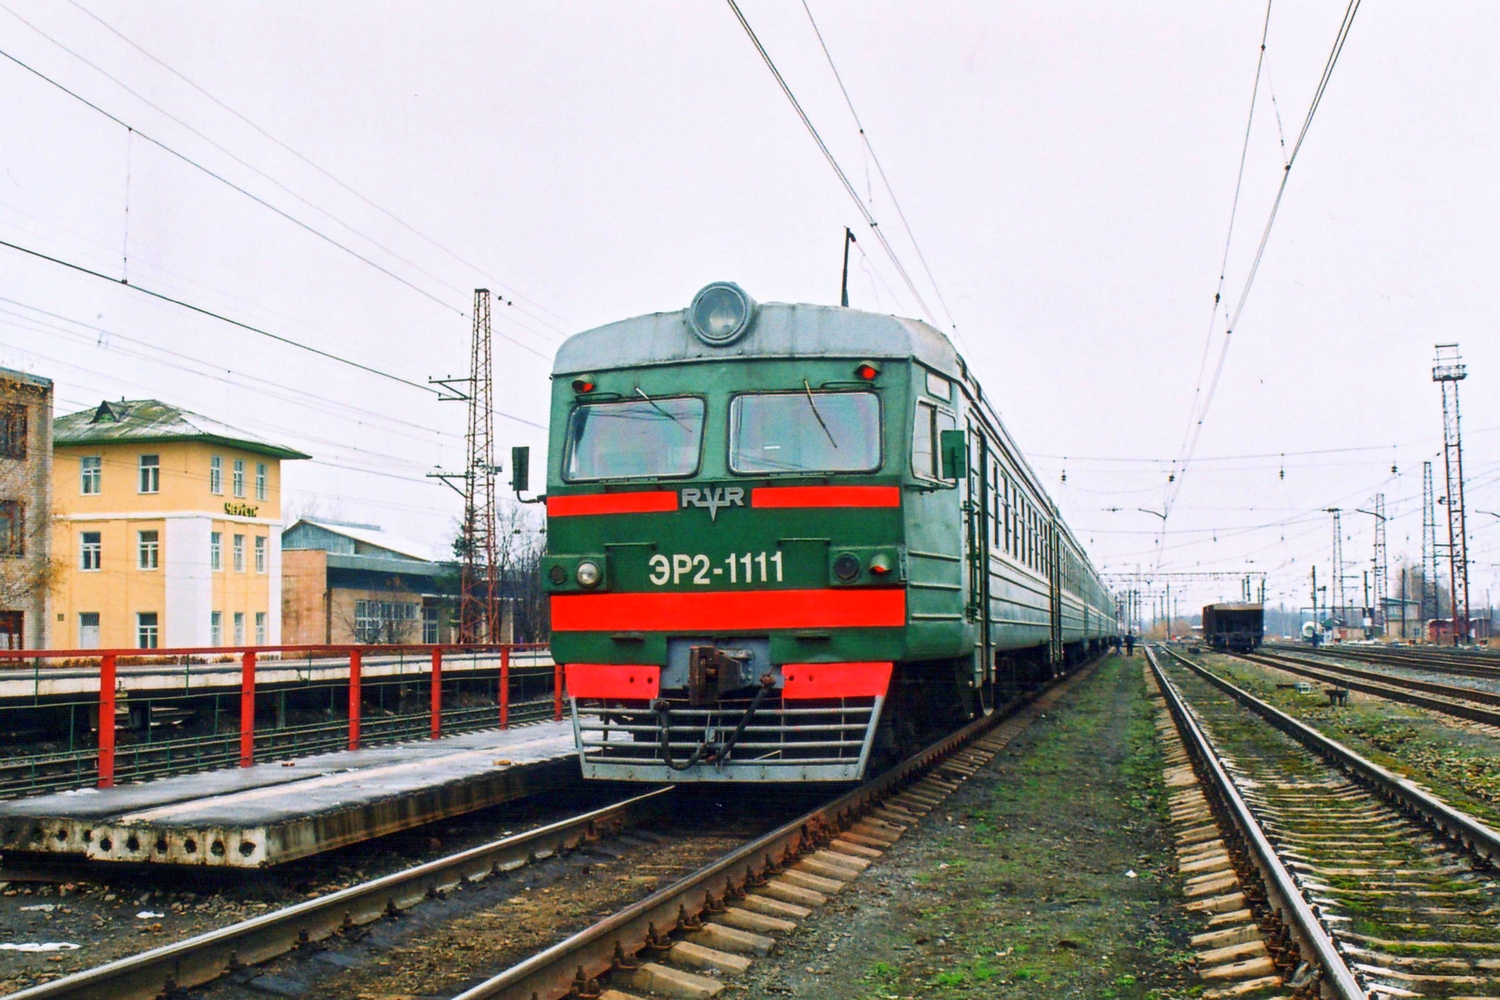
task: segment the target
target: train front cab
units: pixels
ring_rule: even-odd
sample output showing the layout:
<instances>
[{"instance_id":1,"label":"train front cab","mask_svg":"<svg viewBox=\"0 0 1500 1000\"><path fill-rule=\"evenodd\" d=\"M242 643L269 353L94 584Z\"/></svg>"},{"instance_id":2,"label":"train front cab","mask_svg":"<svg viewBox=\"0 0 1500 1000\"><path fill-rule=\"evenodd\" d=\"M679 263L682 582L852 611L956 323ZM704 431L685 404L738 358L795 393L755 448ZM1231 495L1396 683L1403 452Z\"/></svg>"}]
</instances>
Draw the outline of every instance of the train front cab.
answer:
<instances>
[{"instance_id":1,"label":"train front cab","mask_svg":"<svg viewBox=\"0 0 1500 1000\"><path fill-rule=\"evenodd\" d=\"M595 373L555 394L548 496L549 552L543 568L551 591L554 657L565 666L565 684L585 778L644 781L853 781L863 776L870 761L896 664L908 654L906 569L902 501L909 430L905 367L899 359L799 357L739 360L713 365L652 365Z\"/></svg>"}]
</instances>

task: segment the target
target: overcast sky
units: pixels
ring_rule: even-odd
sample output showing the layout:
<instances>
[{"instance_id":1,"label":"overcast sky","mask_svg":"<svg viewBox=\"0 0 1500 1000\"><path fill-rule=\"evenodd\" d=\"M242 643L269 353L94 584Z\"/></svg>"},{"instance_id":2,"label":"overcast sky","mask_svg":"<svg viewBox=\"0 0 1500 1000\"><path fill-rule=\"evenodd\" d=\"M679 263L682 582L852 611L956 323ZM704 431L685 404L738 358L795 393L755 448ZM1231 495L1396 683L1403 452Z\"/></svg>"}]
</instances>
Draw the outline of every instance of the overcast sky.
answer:
<instances>
[{"instance_id":1,"label":"overcast sky","mask_svg":"<svg viewBox=\"0 0 1500 1000\"><path fill-rule=\"evenodd\" d=\"M1212 375L1225 322L1210 327L1266 8L1258 3L808 3L935 279L934 290L854 127L800 0L743 0L742 9L908 269L941 328L956 323L958 344L1099 567L1268 571L1271 603L1306 604L1310 566L1329 574L1330 506L1343 507L1351 597L1371 557L1371 497L1386 493L1391 561L1420 555L1421 462L1441 453L1441 397L1429 374L1434 342L1460 341L1472 375L1463 385L1470 511L1500 510L1500 338L1496 338L1498 11L1483 3L1364 3L1297 161L1191 463L1167 492L1172 460L1181 456L1206 350ZM855 227L854 307L924 316L725 4L715 3L317 4L2 0L0 49L127 124L134 133L13 62L0 59L0 237L417 383L466 370L472 288L495 288L497 407L499 443L543 445L550 357L565 334L643 312L680 308L709 280L733 279L761 301L836 302L843 226ZM159 397L315 455L286 468L288 511L369 522L441 546L457 525L458 498L424 473L462 467L462 405L0 247L0 363L54 378L60 414L111 398ZM1236 301L1346 5L1303 1L1274 7L1223 294ZM1500 516L1471 513L1474 604L1500 596ZM1233 583L1188 589L1182 605L1239 594ZM1173 500L1163 552L1154 514Z\"/></svg>"}]
</instances>

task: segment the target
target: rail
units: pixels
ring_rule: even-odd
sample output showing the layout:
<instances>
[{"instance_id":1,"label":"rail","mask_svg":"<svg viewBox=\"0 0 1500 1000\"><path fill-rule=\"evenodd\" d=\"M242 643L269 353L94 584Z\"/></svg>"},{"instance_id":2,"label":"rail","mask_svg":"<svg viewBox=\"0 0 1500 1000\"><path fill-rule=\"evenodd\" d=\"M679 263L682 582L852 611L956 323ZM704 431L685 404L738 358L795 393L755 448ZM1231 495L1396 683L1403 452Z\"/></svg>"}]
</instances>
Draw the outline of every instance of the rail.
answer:
<instances>
[{"instance_id":1,"label":"rail","mask_svg":"<svg viewBox=\"0 0 1500 1000\"><path fill-rule=\"evenodd\" d=\"M699 919L717 911L732 898L790 866L801 854L816 849L885 799L916 781L919 777L1011 715L1000 711L973 722L867 782L721 858L690 875L460 994L455 1000L550 1000L573 995L592 995L593 982L613 969L629 967L633 956L660 943L663 932L694 926ZM1046 689L1055 690L1086 672L1087 666ZM1025 701L1012 704L1012 709L1024 709Z\"/></svg>"},{"instance_id":2,"label":"rail","mask_svg":"<svg viewBox=\"0 0 1500 1000\"><path fill-rule=\"evenodd\" d=\"M1419 816L1443 834L1493 863L1500 862L1500 834L1473 817L1436 798L1412 782L1363 757L1343 745L1270 705L1175 651L1167 650L1170 655L1214 686L1262 717L1286 734L1360 779L1407 812Z\"/></svg>"},{"instance_id":3,"label":"rail","mask_svg":"<svg viewBox=\"0 0 1500 1000\"><path fill-rule=\"evenodd\" d=\"M1302 676L1481 723L1500 727L1500 711L1482 708L1478 703L1500 706L1500 694L1377 673L1321 662L1314 664L1282 654L1229 654L1244 660Z\"/></svg>"},{"instance_id":4,"label":"rail","mask_svg":"<svg viewBox=\"0 0 1500 1000\"><path fill-rule=\"evenodd\" d=\"M558 854L606 831L621 829L653 813L673 788L659 789L534 830L493 842L261 916L11 994L6 1000L138 1000L163 996L210 981L243 964L259 962L410 907L431 896L449 891L464 883Z\"/></svg>"},{"instance_id":5,"label":"rail","mask_svg":"<svg viewBox=\"0 0 1500 1000\"><path fill-rule=\"evenodd\" d=\"M117 780L236 764L246 768L261 760L404 739L491 726L563 715L563 675L541 644L426 644L418 645L296 645L136 649L0 650L0 683L20 676L31 694L0 702L0 732L14 749L44 743L48 724L67 734L67 748L0 757L0 792L35 791L92 783L107 789ZM157 730L211 714L210 732L176 739L157 739ZM307 703L303 711L315 720L288 724L288 694ZM396 711L386 710L387 693L395 687ZM413 704L411 690L426 685L425 697ZM275 716L270 726L257 724L257 713ZM174 678L170 689L151 685L166 676ZM490 709L471 704L494 693Z\"/></svg>"},{"instance_id":6,"label":"rail","mask_svg":"<svg viewBox=\"0 0 1500 1000\"><path fill-rule=\"evenodd\" d=\"M1290 915L1292 925L1306 952L1310 950L1324 971L1325 981L1340 1000L1367 1000L1367 995L1340 954L1328 932L1301 893L1293 877L1283 864L1256 818L1240 794L1211 744L1160 664L1153 649L1149 645L1146 650L1147 657L1200 778L1213 790L1212 798L1223 804L1241 839L1248 847L1267 887L1281 902L1283 912ZM1195 666L1174 651L1166 651L1186 664Z\"/></svg>"}]
</instances>

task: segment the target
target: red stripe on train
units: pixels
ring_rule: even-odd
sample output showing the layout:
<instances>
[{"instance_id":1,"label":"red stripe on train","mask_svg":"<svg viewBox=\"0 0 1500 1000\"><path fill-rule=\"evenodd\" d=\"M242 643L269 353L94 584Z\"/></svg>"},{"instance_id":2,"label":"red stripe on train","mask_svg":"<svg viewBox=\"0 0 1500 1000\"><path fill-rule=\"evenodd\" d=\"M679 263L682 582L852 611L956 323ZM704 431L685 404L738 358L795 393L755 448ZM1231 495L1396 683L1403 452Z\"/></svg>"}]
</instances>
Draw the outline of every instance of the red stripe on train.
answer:
<instances>
[{"instance_id":1,"label":"red stripe on train","mask_svg":"<svg viewBox=\"0 0 1500 1000\"><path fill-rule=\"evenodd\" d=\"M678 494L674 491L635 491L637 492L554 496L546 497L547 514L552 517L609 514L663 512L677 510Z\"/></svg>"},{"instance_id":2,"label":"red stripe on train","mask_svg":"<svg viewBox=\"0 0 1500 1000\"><path fill-rule=\"evenodd\" d=\"M854 627L904 627L906 615L905 592L903 588L793 590L576 594L551 596L552 627L556 631L701 631Z\"/></svg>"},{"instance_id":3,"label":"red stripe on train","mask_svg":"<svg viewBox=\"0 0 1500 1000\"><path fill-rule=\"evenodd\" d=\"M788 700L828 698L884 696L888 688L893 668L892 662L850 662L815 664L786 664L781 668L784 679L783 698Z\"/></svg>"},{"instance_id":4,"label":"red stripe on train","mask_svg":"<svg viewBox=\"0 0 1500 1000\"><path fill-rule=\"evenodd\" d=\"M568 694L574 698L639 699L653 699L659 694L661 667L653 665L570 664L565 667L565 681Z\"/></svg>"},{"instance_id":5,"label":"red stripe on train","mask_svg":"<svg viewBox=\"0 0 1500 1000\"><path fill-rule=\"evenodd\" d=\"M755 508L831 508L835 507L892 508L900 506L900 488L896 486L807 486L803 487L758 487L751 491L751 506Z\"/></svg>"}]
</instances>

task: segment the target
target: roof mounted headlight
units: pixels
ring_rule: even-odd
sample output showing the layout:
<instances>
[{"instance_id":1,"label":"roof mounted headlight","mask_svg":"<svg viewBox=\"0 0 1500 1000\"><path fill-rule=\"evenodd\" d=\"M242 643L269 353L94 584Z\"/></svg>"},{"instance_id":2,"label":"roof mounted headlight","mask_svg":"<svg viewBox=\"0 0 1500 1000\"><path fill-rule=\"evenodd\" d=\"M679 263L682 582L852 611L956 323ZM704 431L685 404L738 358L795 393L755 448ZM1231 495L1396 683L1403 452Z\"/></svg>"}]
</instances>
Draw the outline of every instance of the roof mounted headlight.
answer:
<instances>
[{"instance_id":1,"label":"roof mounted headlight","mask_svg":"<svg viewBox=\"0 0 1500 1000\"><path fill-rule=\"evenodd\" d=\"M731 282L716 282L706 286L696 294L689 310L689 323L699 339L710 346L726 346L736 341L747 331L754 319L757 304L739 286Z\"/></svg>"}]
</instances>

